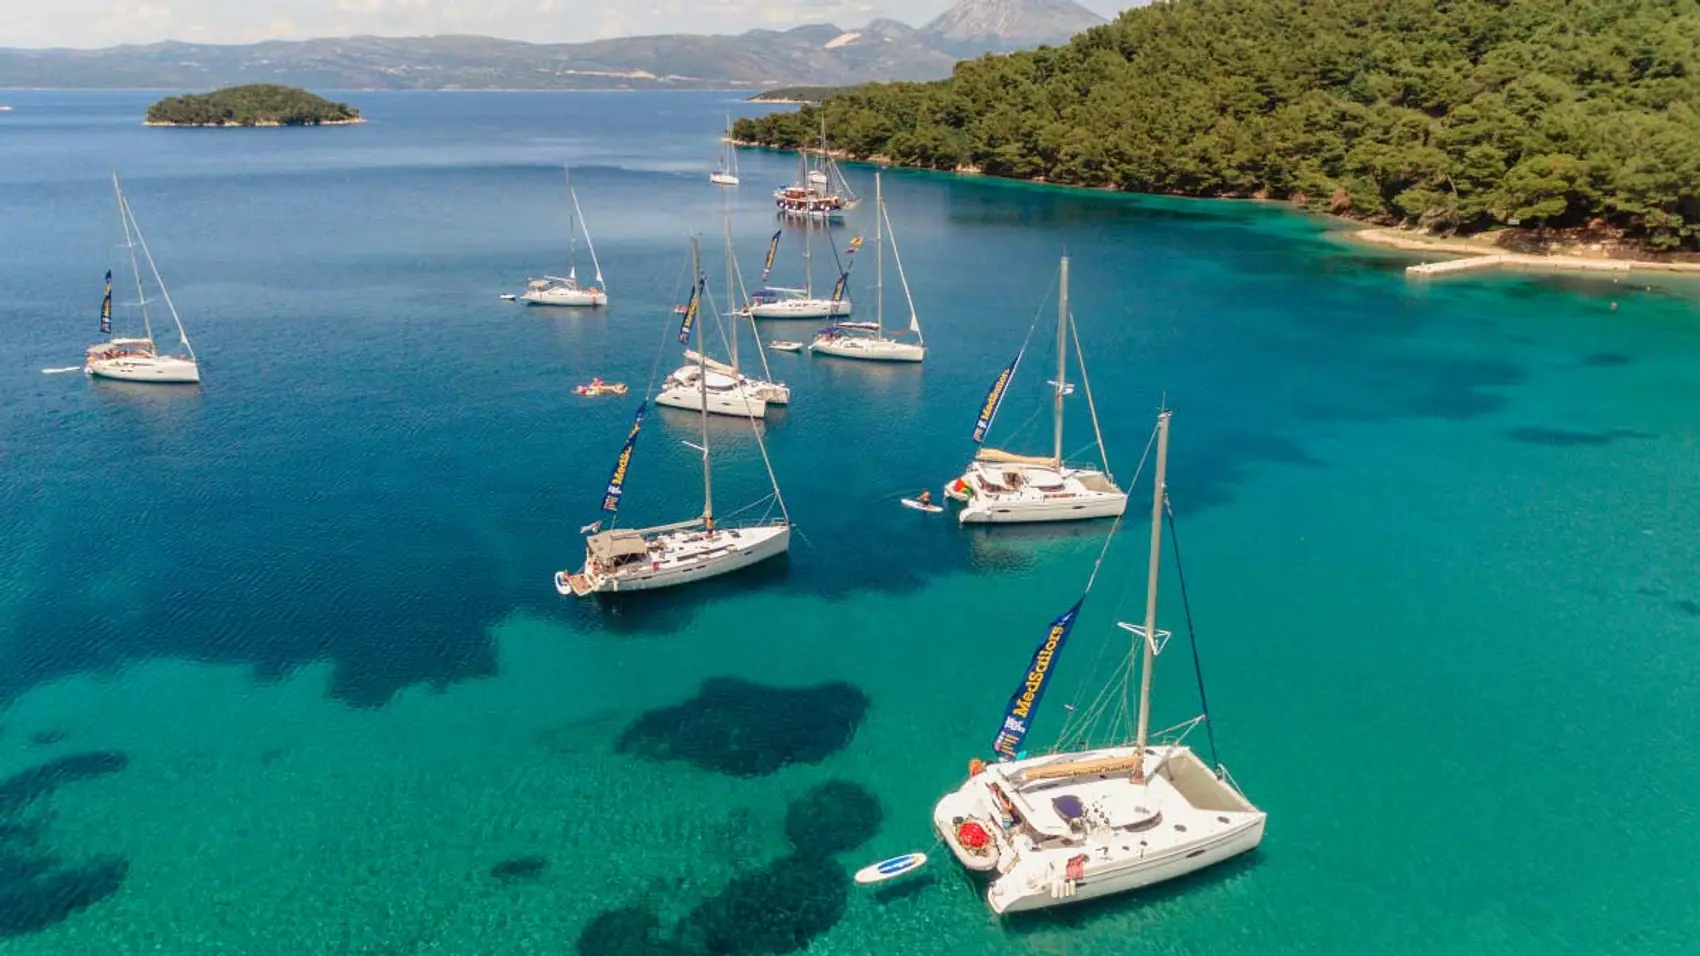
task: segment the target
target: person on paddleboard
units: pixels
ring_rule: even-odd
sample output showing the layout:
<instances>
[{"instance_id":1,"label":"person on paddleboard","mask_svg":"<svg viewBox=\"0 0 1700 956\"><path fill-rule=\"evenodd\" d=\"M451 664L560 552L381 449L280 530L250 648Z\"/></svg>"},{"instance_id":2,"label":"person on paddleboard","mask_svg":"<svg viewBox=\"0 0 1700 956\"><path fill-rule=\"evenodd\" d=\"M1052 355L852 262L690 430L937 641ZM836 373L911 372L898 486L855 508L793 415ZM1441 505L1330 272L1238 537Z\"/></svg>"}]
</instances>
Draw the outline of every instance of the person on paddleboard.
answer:
<instances>
[{"instance_id":1,"label":"person on paddleboard","mask_svg":"<svg viewBox=\"0 0 1700 956\"><path fill-rule=\"evenodd\" d=\"M922 490L916 497L916 501L921 505L926 506L931 504L930 491L926 490Z\"/></svg>"}]
</instances>

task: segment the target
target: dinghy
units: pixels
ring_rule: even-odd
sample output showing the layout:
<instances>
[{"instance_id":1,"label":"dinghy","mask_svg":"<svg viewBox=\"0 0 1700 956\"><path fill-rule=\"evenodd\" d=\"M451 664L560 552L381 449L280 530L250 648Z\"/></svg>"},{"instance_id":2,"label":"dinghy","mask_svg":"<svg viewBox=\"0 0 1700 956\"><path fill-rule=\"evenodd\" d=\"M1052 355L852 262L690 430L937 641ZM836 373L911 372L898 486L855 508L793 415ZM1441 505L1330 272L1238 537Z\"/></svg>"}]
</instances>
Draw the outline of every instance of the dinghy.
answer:
<instances>
[{"instance_id":1,"label":"dinghy","mask_svg":"<svg viewBox=\"0 0 1700 956\"><path fill-rule=\"evenodd\" d=\"M804 347L803 343L792 341L770 341L769 348L775 351L788 352L800 352Z\"/></svg>"}]
</instances>

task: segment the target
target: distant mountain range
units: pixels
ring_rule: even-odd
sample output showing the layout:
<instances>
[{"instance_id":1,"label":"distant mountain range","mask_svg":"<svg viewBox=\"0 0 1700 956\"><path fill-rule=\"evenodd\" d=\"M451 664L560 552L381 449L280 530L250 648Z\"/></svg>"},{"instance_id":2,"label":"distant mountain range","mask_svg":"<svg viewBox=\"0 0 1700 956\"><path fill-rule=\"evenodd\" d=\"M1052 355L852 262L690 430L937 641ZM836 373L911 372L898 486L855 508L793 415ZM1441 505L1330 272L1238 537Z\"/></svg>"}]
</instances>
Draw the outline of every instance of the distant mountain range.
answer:
<instances>
[{"instance_id":1,"label":"distant mountain range","mask_svg":"<svg viewBox=\"0 0 1700 956\"><path fill-rule=\"evenodd\" d=\"M688 89L761 88L789 85L845 85L873 81L936 79L946 77L957 59L1062 41L1105 20L1071 0L964 0L921 28L881 18L853 31L822 23L782 31L754 30L736 36L670 35L621 38L574 44L534 44L472 35L403 38L359 37L221 45L168 42L93 50L0 48L0 88L105 88L204 89L246 83L277 83L316 89Z\"/></svg>"}]
</instances>

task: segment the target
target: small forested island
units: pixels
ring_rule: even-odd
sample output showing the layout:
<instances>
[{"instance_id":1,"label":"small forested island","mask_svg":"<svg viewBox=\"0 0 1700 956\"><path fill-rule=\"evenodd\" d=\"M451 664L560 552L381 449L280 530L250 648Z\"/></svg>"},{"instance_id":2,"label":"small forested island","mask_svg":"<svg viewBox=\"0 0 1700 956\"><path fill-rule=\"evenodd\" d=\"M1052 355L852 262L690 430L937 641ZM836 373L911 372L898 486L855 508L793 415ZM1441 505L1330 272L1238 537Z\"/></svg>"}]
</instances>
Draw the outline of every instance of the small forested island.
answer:
<instances>
[{"instance_id":1,"label":"small forested island","mask_svg":"<svg viewBox=\"0 0 1700 956\"><path fill-rule=\"evenodd\" d=\"M843 91L845 87L815 86L780 87L764 91L747 98L747 102L799 103L820 103L828 96Z\"/></svg>"},{"instance_id":2,"label":"small forested island","mask_svg":"<svg viewBox=\"0 0 1700 956\"><path fill-rule=\"evenodd\" d=\"M1586 239L1594 249L1628 257L1700 251L1700 3L1690 0L1174 0L1132 9L1060 46L962 62L948 81L867 85L833 93L819 106L735 122L732 136L738 142L792 150L817 143L823 113L831 149L851 158L1107 189L1195 196L1280 199L1347 217L1447 234L1493 233L1500 244L1540 251Z\"/></svg>"},{"instance_id":3,"label":"small forested island","mask_svg":"<svg viewBox=\"0 0 1700 956\"><path fill-rule=\"evenodd\" d=\"M298 88L273 84L255 84L225 88L208 93L168 97L153 104L147 110L145 124L152 126L195 126L200 127L247 126L298 126L343 125L364 122L358 110L345 104L333 102Z\"/></svg>"}]
</instances>

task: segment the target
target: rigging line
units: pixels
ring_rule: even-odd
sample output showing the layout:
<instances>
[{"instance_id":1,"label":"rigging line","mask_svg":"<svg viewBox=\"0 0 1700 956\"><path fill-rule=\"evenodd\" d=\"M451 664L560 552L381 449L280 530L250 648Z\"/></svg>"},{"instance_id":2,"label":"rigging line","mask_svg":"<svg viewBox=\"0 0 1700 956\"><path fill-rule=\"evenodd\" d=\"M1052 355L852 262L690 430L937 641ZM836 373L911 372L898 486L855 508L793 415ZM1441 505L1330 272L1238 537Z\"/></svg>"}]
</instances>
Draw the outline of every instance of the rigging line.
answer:
<instances>
[{"instance_id":1,"label":"rigging line","mask_svg":"<svg viewBox=\"0 0 1700 956\"><path fill-rule=\"evenodd\" d=\"M1202 673L1194 627L1181 560L1172 507L1166 490L1163 503L1177 570L1177 579L1183 603L1200 699L1202 718L1206 728L1213 766L1220 778L1221 764L1218 755L1212 723L1209 718L1204 679Z\"/></svg>"},{"instance_id":2,"label":"rigging line","mask_svg":"<svg viewBox=\"0 0 1700 956\"><path fill-rule=\"evenodd\" d=\"M654 394L655 386L662 357L666 353L668 336L673 334L673 327L671 322L663 324L661 341L655 354L649 376L649 380L645 390L645 396L646 400ZM684 277L690 270L688 258L680 269L680 276ZM676 279L674 289L676 299L676 294L680 280Z\"/></svg>"},{"instance_id":3,"label":"rigging line","mask_svg":"<svg viewBox=\"0 0 1700 956\"><path fill-rule=\"evenodd\" d=\"M1089 382L1083 350L1080 341L1074 315L1071 308L1068 315L1068 323L1073 339L1076 359L1080 369L1082 384L1094 428L1094 432L1105 477L1113 481L1099 423Z\"/></svg>"}]
</instances>

